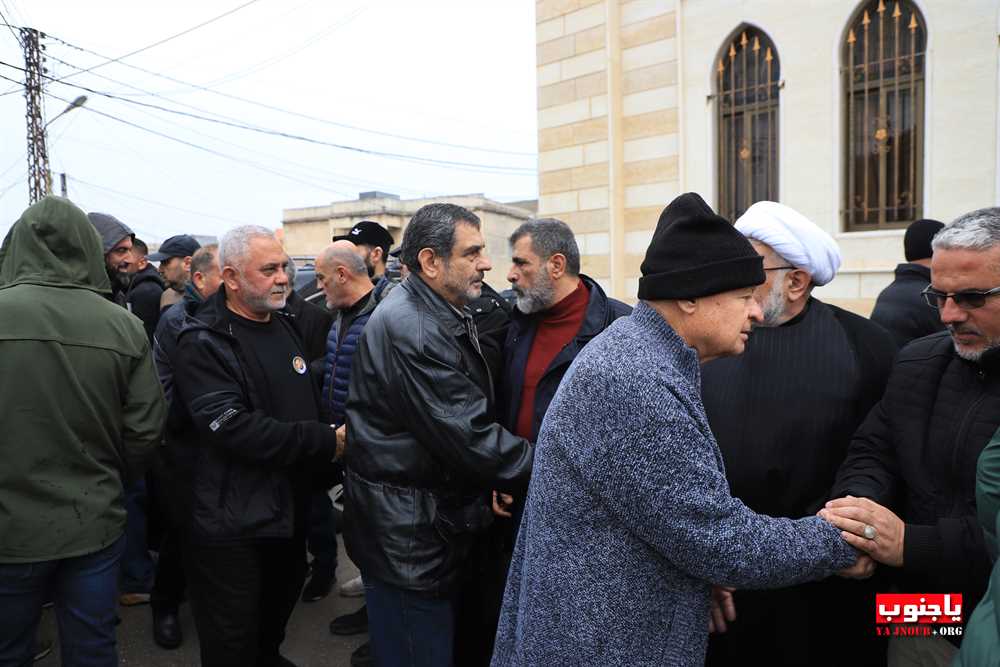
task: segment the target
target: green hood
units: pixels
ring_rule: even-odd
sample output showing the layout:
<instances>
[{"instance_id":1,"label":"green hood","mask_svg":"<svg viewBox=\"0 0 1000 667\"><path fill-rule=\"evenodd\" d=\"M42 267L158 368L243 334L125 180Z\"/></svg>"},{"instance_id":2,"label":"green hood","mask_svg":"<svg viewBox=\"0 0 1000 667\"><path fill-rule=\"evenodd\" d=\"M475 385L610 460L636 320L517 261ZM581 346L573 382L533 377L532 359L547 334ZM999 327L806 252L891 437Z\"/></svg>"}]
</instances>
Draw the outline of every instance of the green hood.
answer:
<instances>
[{"instance_id":1,"label":"green hood","mask_svg":"<svg viewBox=\"0 0 1000 667\"><path fill-rule=\"evenodd\" d=\"M20 284L81 288L88 289L101 294L110 294L111 288L105 267L101 239L83 211L66 199L54 196L46 196L42 200L28 208L11 229L0 247L0 290Z\"/></svg>"}]
</instances>

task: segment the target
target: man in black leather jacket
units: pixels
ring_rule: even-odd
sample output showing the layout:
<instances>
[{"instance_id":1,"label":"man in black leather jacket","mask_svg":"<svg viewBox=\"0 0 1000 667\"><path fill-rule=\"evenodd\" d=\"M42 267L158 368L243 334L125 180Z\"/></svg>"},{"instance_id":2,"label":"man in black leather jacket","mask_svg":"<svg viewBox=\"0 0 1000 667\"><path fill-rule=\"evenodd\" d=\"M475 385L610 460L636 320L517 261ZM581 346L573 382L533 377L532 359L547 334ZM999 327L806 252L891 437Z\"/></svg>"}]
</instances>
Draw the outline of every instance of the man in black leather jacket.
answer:
<instances>
[{"instance_id":1,"label":"man in black leather jacket","mask_svg":"<svg viewBox=\"0 0 1000 667\"><path fill-rule=\"evenodd\" d=\"M459 584L470 553L492 520L491 490L523 493L530 476L532 453L529 442L506 431L496 421L493 382L471 313L463 307L481 295L484 273L490 269L477 215L451 204L431 204L420 209L409 222L402 244L402 260L412 274L381 303L368 322L355 352L346 410L347 421L345 541L349 554L364 575L372 648L377 663L423 665L468 664L453 650L457 629Z\"/></svg>"}]
</instances>

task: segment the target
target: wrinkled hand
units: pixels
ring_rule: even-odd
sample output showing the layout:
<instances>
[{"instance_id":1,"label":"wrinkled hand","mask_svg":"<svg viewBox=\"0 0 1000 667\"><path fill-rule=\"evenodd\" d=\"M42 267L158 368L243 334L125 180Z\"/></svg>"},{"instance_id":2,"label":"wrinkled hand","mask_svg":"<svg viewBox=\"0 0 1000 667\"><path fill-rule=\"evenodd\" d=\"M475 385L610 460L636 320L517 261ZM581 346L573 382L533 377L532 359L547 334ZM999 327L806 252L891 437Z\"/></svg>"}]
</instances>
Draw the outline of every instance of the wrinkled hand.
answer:
<instances>
[{"instance_id":1,"label":"wrinkled hand","mask_svg":"<svg viewBox=\"0 0 1000 667\"><path fill-rule=\"evenodd\" d=\"M876 561L890 566L899 567L903 565L903 551L905 524L898 516L888 509L868 499L849 496L828 502L818 514L833 525L841 529L843 538L852 546L869 555ZM873 526L876 532L874 539L869 539L864 536L865 526Z\"/></svg>"},{"instance_id":2,"label":"wrinkled hand","mask_svg":"<svg viewBox=\"0 0 1000 667\"><path fill-rule=\"evenodd\" d=\"M492 496L492 511L496 516L504 518L511 518L512 515L508 508L513 504L513 496L501 492L493 491Z\"/></svg>"},{"instance_id":3,"label":"wrinkled hand","mask_svg":"<svg viewBox=\"0 0 1000 667\"><path fill-rule=\"evenodd\" d=\"M336 440L337 438L334 460L339 460L343 456L346 446L346 424L336 429Z\"/></svg>"},{"instance_id":4,"label":"wrinkled hand","mask_svg":"<svg viewBox=\"0 0 1000 667\"><path fill-rule=\"evenodd\" d=\"M854 565L839 571L836 574L841 577L852 579L867 579L873 575L876 567L875 561L869 556L865 554L860 554L857 559Z\"/></svg>"},{"instance_id":5,"label":"wrinkled hand","mask_svg":"<svg viewBox=\"0 0 1000 667\"><path fill-rule=\"evenodd\" d=\"M727 621L732 622L736 620L736 613L735 602L733 594L734 589L725 587L713 586L711 596L711 609L709 621L709 630L710 634L719 633L724 633L728 631Z\"/></svg>"}]
</instances>

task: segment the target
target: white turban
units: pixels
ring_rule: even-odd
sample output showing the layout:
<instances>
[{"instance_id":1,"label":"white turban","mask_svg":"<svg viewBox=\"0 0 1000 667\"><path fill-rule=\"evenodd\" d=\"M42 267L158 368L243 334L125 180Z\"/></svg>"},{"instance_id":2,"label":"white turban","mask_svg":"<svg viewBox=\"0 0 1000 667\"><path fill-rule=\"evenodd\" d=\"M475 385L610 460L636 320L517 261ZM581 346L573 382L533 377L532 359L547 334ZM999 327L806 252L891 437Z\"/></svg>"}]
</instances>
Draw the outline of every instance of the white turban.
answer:
<instances>
[{"instance_id":1,"label":"white turban","mask_svg":"<svg viewBox=\"0 0 1000 667\"><path fill-rule=\"evenodd\" d=\"M769 201L761 201L751 205L735 224L736 229L748 238L766 244L791 264L811 274L813 283L819 286L829 283L834 277L841 263L841 255L836 241L818 226L801 214L787 206Z\"/></svg>"}]
</instances>

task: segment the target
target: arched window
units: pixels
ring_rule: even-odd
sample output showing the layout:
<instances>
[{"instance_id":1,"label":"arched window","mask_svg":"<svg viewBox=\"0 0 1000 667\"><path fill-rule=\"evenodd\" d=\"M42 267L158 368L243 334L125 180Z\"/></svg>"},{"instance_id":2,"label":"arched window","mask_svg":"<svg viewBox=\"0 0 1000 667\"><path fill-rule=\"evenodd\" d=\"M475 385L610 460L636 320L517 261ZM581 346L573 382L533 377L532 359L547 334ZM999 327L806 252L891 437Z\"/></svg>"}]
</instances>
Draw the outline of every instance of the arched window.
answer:
<instances>
[{"instance_id":1,"label":"arched window","mask_svg":"<svg viewBox=\"0 0 1000 667\"><path fill-rule=\"evenodd\" d=\"M778 200L778 149L779 59L774 45L763 31L747 26L736 31L723 47L716 66L718 165L718 208L720 215L734 222L756 200Z\"/></svg>"},{"instance_id":2,"label":"arched window","mask_svg":"<svg viewBox=\"0 0 1000 667\"><path fill-rule=\"evenodd\" d=\"M924 84L926 35L923 17L909 0L868 0L858 10L849 27L843 47L842 64L845 107L845 185L844 216L846 230L857 231L902 227L922 216Z\"/></svg>"}]
</instances>

